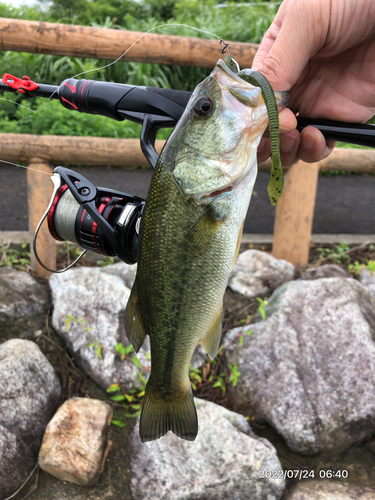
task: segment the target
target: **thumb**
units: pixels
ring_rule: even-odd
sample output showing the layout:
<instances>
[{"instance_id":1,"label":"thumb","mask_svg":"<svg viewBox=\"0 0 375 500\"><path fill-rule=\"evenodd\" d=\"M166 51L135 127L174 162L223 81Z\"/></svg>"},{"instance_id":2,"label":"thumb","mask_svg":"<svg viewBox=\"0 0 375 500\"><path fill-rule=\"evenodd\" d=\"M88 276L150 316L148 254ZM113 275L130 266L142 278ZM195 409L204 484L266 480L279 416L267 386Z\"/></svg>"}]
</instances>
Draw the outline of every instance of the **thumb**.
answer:
<instances>
[{"instance_id":1,"label":"thumb","mask_svg":"<svg viewBox=\"0 0 375 500\"><path fill-rule=\"evenodd\" d=\"M324 44L328 33L330 16L329 7L330 2L306 0L284 0L275 19L266 33L253 60L252 68L260 72L267 78L274 89L282 91L291 89L298 79L309 61Z\"/></svg>"}]
</instances>

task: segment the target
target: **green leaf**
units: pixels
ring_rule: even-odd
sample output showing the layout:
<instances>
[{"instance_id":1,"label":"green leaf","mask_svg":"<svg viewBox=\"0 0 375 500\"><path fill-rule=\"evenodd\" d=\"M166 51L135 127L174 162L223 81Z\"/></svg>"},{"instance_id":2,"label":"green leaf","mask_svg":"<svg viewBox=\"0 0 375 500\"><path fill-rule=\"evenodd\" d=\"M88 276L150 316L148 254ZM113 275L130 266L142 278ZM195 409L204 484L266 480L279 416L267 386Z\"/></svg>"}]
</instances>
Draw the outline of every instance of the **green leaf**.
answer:
<instances>
[{"instance_id":1,"label":"green leaf","mask_svg":"<svg viewBox=\"0 0 375 500\"><path fill-rule=\"evenodd\" d=\"M99 359L102 359L102 345L99 345L96 350L97 355Z\"/></svg>"},{"instance_id":2,"label":"green leaf","mask_svg":"<svg viewBox=\"0 0 375 500\"><path fill-rule=\"evenodd\" d=\"M142 366L138 358L136 357L138 356L133 356L132 360L135 365L136 366L140 369L142 369Z\"/></svg>"},{"instance_id":3,"label":"green leaf","mask_svg":"<svg viewBox=\"0 0 375 500\"><path fill-rule=\"evenodd\" d=\"M119 394L117 395L111 396L110 399L111 400L115 402L120 402L125 400L125 396L121 394Z\"/></svg>"},{"instance_id":4,"label":"green leaf","mask_svg":"<svg viewBox=\"0 0 375 500\"><path fill-rule=\"evenodd\" d=\"M99 344L99 341L96 341L88 345L88 348L90 348L95 346Z\"/></svg>"},{"instance_id":5,"label":"green leaf","mask_svg":"<svg viewBox=\"0 0 375 500\"><path fill-rule=\"evenodd\" d=\"M115 346L115 348L116 352L117 352L125 356L126 354L125 350L125 346L121 343L117 343Z\"/></svg>"},{"instance_id":6,"label":"green leaf","mask_svg":"<svg viewBox=\"0 0 375 500\"><path fill-rule=\"evenodd\" d=\"M237 345L241 346L243 345L244 339L242 335L239 335L239 344Z\"/></svg>"},{"instance_id":7,"label":"green leaf","mask_svg":"<svg viewBox=\"0 0 375 500\"><path fill-rule=\"evenodd\" d=\"M127 424L121 420L112 420L111 422L112 424L117 426L121 428L124 428Z\"/></svg>"},{"instance_id":8,"label":"green leaf","mask_svg":"<svg viewBox=\"0 0 375 500\"><path fill-rule=\"evenodd\" d=\"M121 386L118 384L113 384L107 388L106 392L110 393L119 391L120 389L121 391Z\"/></svg>"}]
</instances>

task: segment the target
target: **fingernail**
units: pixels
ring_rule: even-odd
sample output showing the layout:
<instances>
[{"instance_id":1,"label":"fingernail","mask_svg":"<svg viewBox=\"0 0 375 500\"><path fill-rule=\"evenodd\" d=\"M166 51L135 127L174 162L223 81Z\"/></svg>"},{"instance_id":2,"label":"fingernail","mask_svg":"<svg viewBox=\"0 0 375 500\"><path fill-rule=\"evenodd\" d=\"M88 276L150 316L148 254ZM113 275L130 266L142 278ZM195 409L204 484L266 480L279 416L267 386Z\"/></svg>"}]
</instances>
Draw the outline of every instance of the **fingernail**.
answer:
<instances>
[{"instance_id":1,"label":"fingernail","mask_svg":"<svg viewBox=\"0 0 375 500\"><path fill-rule=\"evenodd\" d=\"M293 148L296 142L296 137L289 135L285 135L281 137L280 146L280 148L283 153L287 153L291 151Z\"/></svg>"},{"instance_id":2,"label":"fingernail","mask_svg":"<svg viewBox=\"0 0 375 500\"><path fill-rule=\"evenodd\" d=\"M311 134L307 133L305 134L304 135L302 141L302 147L306 150L311 150L315 146L316 140L315 136Z\"/></svg>"}]
</instances>

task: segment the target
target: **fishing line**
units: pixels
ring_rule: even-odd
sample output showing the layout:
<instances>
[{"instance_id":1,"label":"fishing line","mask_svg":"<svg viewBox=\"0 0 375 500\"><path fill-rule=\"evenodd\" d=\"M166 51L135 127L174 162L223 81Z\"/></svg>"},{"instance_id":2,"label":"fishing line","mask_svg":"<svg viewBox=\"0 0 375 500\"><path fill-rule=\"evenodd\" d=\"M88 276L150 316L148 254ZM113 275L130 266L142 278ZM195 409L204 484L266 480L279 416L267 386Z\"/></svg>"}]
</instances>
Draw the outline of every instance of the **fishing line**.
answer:
<instances>
[{"instance_id":1,"label":"fishing line","mask_svg":"<svg viewBox=\"0 0 375 500\"><path fill-rule=\"evenodd\" d=\"M36 112L36 111L28 107L9 99L0 97L0 100L6 101L12 103L16 105L24 108L34 113Z\"/></svg>"},{"instance_id":2,"label":"fishing line","mask_svg":"<svg viewBox=\"0 0 375 500\"><path fill-rule=\"evenodd\" d=\"M19 164L13 163L9 161L0 160L1 163L3 163L26 169L27 169L43 174L50 176L52 174L45 172L25 166Z\"/></svg>"},{"instance_id":3,"label":"fishing line","mask_svg":"<svg viewBox=\"0 0 375 500\"><path fill-rule=\"evenodd\" d=\"M178 23L173 23L169 24L168 23L159 25L150 29L144 33L133 42L126 51L125 51L115 60L101 67L88 70L77 74L70 78L75 78L79 76L84 75L91 72L100 71L107 68L120 61L135 45L137 43L146 35L152 31L160 28L173 26L174 27L180 26L189 28L200 32L205 33L217 38L218 40L222 40L219 36L209 31L197 28L189 25ZM53 95L58 91L56 89L48 99L45 105L51 100ZM39 109L43 109L44 105L43 107Z\"/></svg>"}]
</instances>

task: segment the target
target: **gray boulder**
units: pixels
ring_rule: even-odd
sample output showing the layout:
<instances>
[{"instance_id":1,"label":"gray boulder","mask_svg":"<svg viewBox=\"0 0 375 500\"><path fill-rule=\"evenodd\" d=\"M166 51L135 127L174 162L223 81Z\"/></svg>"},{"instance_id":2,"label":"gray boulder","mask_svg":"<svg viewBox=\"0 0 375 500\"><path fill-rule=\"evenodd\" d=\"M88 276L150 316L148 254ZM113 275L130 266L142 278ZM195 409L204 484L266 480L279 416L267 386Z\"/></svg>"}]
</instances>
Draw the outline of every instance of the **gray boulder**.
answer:
<instances>
[{"instance_id":1,"label":"gray boulder","mask_svg":"<svg viewBox=\"0 0 375 500\"><path fill-rule=\"evenodd\" d=\"M120 277L124 282L127 288L131 289L134 283L137 269L137 264L129 265L123 262L119 262L112 265L105 266L100 268L102 272Z\"/></svg>"},{"instance_id":2,"label":"gray boulder","mask_svg":"<svg viewBox=\"0 0 375 500\"><path fill-rule=\"evenodd\" d=\"M122 360L121 354L116 352L115 346L121 342L126 348L129 344L124 329L124 312L130 293L123 280L118 276L107 273L98 268L81 267L67 271L63 274L55 274L50 279L50 284L54 309L52 319L54 328L66 343L75 360L90 377L106 390L111 384L120 382L129 390L139 386L138 374L139 370L132 360L134 352ZM137 356L145 371L144 375L148 375L150 363L148 359L149 344L147 339Z\"/></svg>"},{"instance_id":3,"label":"gray boulder","mask_svg":"<svg viewBox=\"0 0 375 500\"><path fill-rule=\"evenodd\" d=\"M227 347L224 355L227 363L236 364L241 374L235 387L229 387L229 392L240 410L259 419L266 420L284 437L289 447L294 451L308 454L347 446L372 434L375 430L375 304L375 297L355 279L326 278L313 281L296 281L284 284L272 296L266 309L266 319L263 323L259 314L255 319L255 324L233 330L226 335L224 343ZM244 336L242 345L235 339L240 335Z\"/></svg>"},{"instance_id":4,"label":"gray boulder","mask_svg":"<svg viewBox=\"0 0 375 500\"><path fill-rule=\"evenodd\" d=\"M371 273L368 269L365 268L361 269L361 270L359 274L359 279L362 284L366 286L369 286L374 285L375 287L375 273Z\"/></svg>"},{"instance_id":5,"label":"gray boulder","mask_svg":"<svg viewBox=\"0 0 375 500\"><path fill-rule=\"evenodd\" d=\"M0 328L1 336L8 338L16 336L24 338L28 337L32 337L35 331L40 329L44 321L44 316L48 310L49 304L48 294L44 287L33 278L27 272L21 271L6 267L0 268Z\"/></svg>"},{"instance_id":6,"label":"gray boulder","mask_svg":"<svg viewBox=\"0 0 375 500\"><path fill-rule=\"evenodd\" d=\"M375 490L371 488L352 484L345 484L336 480L304 480L298 482L291 492L286 496L286 500L367 500L375 500Z\"/></svg>"},{"instance_id":7,"label":"gray boulder","mask_svg":"<svg viewBox=\"0 0 375 500\"><path fill-rule=\"evenodd\" d=\"M231 290L247 297L252 298L269 293L285 282L292 280L294 276L294 266L285 260L277 259L268 253L257 250L248 250L240 254L229 278L228 285Z\"/></svg>"},{"instance_id":8,"label":"gray boulder","mask_svg":"<svg viewBox=\"0 0 375 500\"><path fill-rule=\"evenodd\" d=\"M12 339L0 345L0 499L5 498L17 489L26 478L32 466L36 464L38 454L44 431L55 410L61 395L61 387L53 368L35 343L27 340Z\"/></svg>"},{"instance_id":9,"label":"gray boulder","mask_svg":"<svg viewBox=\"0 0 375 500\"><path fill-rule=\"evenodd\" d=\"M367 287L374 296L375 296L375 273L371 273L368 269L363 269L360 271L359 278L360 282Z\"/></svg>"},{"instance_id":10,"label":"gray boulder","mask_svg":"<svg viewBox=\"0 0 375 500\"><path fill-rule=\"evenodd\" d=\"M274 448L268 441L253 434L248 423L244 417L208 401L196 399L199 427L199 434L194 442L184 441L170 432L159 440L142 444L138 435L139 425L135 426L132 436L131 469L132 474L131 489L134 500L228 500L273 500L281 498L284 488L284 480L280 478L260 479L263 470L274 470L274 475L281 474L282 469Z\"/></svg>"},{"instance_id":11,"label":"gray boulder","mask_svg":"<svg viewBox=\"0 0 375 500\"><path fill-rule=\"evenodd\" d=\"M349 278L350 276L344 269L336 265L332 264L328 264L318 267L308 268L303 271L300 279L305 280L312 280L324 278L329 278L333 277L342 278Z\"/></svg>"}]
</instances>

